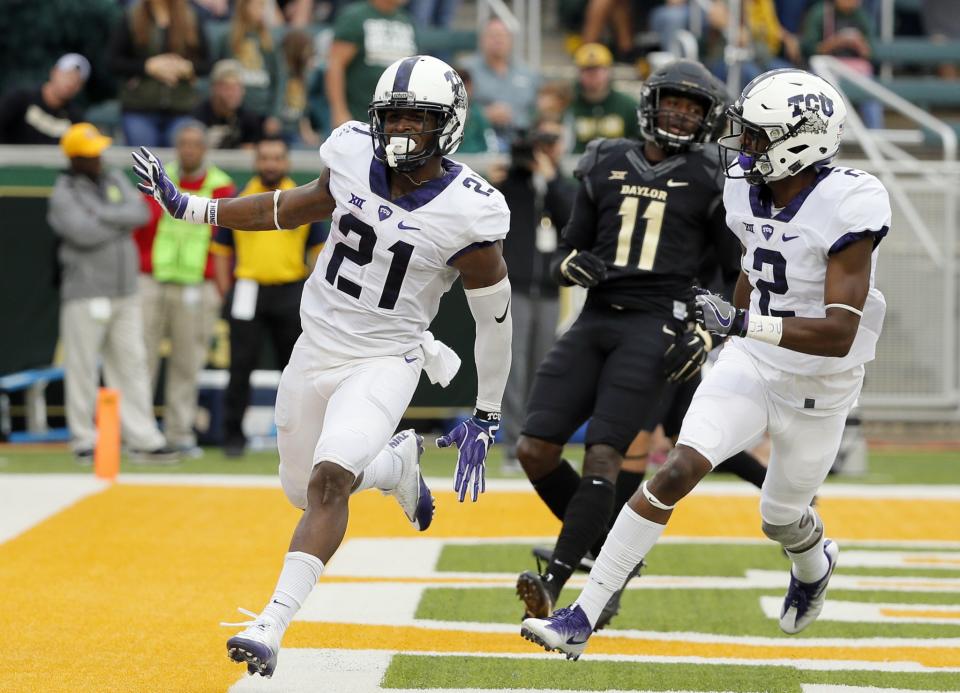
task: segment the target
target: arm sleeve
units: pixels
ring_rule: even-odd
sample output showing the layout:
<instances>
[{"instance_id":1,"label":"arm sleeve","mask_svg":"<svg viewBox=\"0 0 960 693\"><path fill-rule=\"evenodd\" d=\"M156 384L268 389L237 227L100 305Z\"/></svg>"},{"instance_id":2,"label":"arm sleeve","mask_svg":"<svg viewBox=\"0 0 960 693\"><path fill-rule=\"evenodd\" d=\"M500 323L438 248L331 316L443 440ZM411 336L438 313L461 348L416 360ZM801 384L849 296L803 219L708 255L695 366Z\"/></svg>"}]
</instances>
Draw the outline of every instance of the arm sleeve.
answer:
<instances>
[{"instance_id":1,"label":"arm sleeve","mask_svg":"<svg viewBox=\"0 0 960 693\"><path fill-rule=\"evenodd\" d=\"M834 218L824 231L824 239L829 256L866 237L872 237L875 248L889 231L891 220L891 211L888 194L881 182L869 173L859 172L856 185L845 194L841 200Z\"/></svg>"},{"instance_id":2,"label":"arm sleeve","mask_svg":"<svg viewBox=\"0 0 960 693\"><path fill-rule=\"evenodd\" d=\"M494 285L475 289L465 289L466 298L476 324L476 335L474 351L478 380L476 409L488 412L497 412L501 410L502 399L511 364L512 318L510 308L511 292L509 278L505 277Z\"/></svg>"},{"instance_id":3,"label":"arm sleeve","mask_svg":"<svg viewBox=\"0 0 960 693\"><path fill-rule=\"evenodd\" d=\"M354 17L356 11L348 7L338 13L334 23L334 31L333 40L349 42L355 44L361 44L363 39L363 27L361 22L357 21Z\"/></svg>"}]
</instances>

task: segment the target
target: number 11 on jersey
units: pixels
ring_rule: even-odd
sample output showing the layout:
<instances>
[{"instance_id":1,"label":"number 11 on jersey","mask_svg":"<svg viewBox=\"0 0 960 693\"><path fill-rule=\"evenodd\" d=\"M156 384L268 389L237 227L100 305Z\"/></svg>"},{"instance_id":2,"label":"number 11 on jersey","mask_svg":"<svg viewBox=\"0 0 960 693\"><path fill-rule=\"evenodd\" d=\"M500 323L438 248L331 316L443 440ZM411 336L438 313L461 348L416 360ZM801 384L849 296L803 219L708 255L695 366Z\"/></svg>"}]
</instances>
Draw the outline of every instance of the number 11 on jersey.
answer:
<instances>
[{"instance_id":1,"label":"number 11 on jersey","mask_svg":"<svg viewBox=\"0 0 960 693\"><path fill-rule=\"evenodd\" d=\"M652 271L654 263L657 247L659 243L666 203L658 200L649 200L646 206L642 218L644 222L642 232L642 241L639 258L636 267L641 270ZM614 261L615 265L628 266L632 242L635 234L640 198L631 196L624 196L618 214L621 218L621 223L618 239L616 256Z\"/></svg>"}]
</instances>

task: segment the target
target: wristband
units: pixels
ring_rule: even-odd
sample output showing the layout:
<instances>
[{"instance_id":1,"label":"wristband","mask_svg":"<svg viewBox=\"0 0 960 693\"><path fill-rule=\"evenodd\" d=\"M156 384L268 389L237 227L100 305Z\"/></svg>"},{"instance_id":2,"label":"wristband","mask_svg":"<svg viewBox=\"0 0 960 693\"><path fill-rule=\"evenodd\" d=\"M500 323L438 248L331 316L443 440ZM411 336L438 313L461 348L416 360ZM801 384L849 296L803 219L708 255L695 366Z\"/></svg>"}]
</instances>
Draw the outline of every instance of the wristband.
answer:
<instances>
[{"instance_id":1,"label":"wristband","mask_svg":"<svg viewBox=\"0 0 960 693\"><path fill-rule=\"evenodd\" d=\"M748 320L745 337L754 339L778 346L782 337L782 325L783 321L782 317L777 317L762 315L751 312L748 315Z\"/></svg>"},{"instance_id":2,"label":"wristband","mask_svg":"<svg viewBox=\"0 0 960 693\"><path fill-rule=\"evenodd\" d=\"M488 426L494 428L498 428L501 421L501 413L493 411L486 411L478 409L475 409L473 416Z\"/></svg>"},{"instance_id":3,"label":"wristband","mask_svg":"<svg viewBox=\"0 0 960 693\"><path fill-rule=\"evenodd\" d=\"M188 195L183 217L186 221L197 224L204 224L209 223L207 213L211 200L208 198Z\"/></svg>"},{"instance_id":4,"label":"wristband","mask_svg":"<svg viewBox=\"0 0 960 693\"><path fill-rule=\"evenodd\" d=\"M278 230L282 230L280 226L278 216L278 203L281 191L279 189L275 191L273 198L273 215L275 227Z\"/></svg>"}]
</instances>

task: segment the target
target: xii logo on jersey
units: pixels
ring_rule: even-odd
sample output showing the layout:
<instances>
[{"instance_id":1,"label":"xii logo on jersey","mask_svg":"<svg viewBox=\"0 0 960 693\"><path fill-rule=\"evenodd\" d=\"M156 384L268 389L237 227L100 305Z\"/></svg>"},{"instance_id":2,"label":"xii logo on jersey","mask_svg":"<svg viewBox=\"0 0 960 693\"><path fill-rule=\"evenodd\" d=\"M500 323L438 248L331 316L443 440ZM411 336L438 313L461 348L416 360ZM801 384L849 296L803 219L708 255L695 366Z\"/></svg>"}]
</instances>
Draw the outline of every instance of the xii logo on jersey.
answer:
<instances>
[{"instance_id":1,"label":"xii logo on jersey","mask_svg":"<svg viewBox=\"0 0 960 693\"><path fill-rule=\"evenodd\" d=\"M380 221L383 221L388 218L393 214L392 210L389 206L381 204L378 209L378 213Z\"/></svg>"},{"instance_id":2,"label":"xii logo on jersey","mask_svg":"<svg viewBox=\"0 0 960 693\"><path fill-rule=\"evenodd\" d=\"M774 226L767 224L763 224L761 227L761 231L764 239L769 241L772 236L774 232Z\"/></svg>"},{"instance_id":3,"label":"xii logo on jersey","mask_svg":"<svg viewBox=\"0 0 960 693\"><path fill-rule=\"evenodd\" d=\"M355 206L359 209L362 209L362 206L365 201L366 200L352 193L350 193L350 198L349 203Z\"/></svg>"},{"instance_id":4,"label":"xii logo on jersey","mask_svg":"<svg viewBox=\"0 0 960 693\"><path fill-rule=\"evenodd\" d=\"M611 170L608 180L626 180L627 170Z\"/></svg>"},{"instance_id":5,"label":"xii logo on jersey","mask_svg":"<svg viewBox=\"0 0 960 693\"><path fill-rule=\"evenodd\" d=\"M755 233L754 227L754 223L743 222L744 224L745 230L750 233Z\"/></svg>"}]
</instances>

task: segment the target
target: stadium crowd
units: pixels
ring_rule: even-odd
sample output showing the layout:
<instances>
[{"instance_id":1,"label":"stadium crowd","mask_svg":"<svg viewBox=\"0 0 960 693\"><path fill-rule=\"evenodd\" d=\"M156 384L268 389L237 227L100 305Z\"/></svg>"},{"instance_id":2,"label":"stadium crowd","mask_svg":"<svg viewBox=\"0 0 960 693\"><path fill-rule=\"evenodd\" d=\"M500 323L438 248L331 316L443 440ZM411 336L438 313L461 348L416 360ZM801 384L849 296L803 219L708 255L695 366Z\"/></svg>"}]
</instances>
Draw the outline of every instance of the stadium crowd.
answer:
<instances>
[{"instance_id":1,"label":"stadium crowd","mask_svg":"<svg viewBox=\"0 0 960 693\"><path fill-rule=\"evenodd\" d=\"M401 57L430 52L456 66L466 85L470 110L460 154L509 153L510 166L490 173L490 180L506 194L515 217L505 251L514 277L514 318L531 308L517 337L508 406L521 410L531 372L547 350L557 316L557 290L544 273L569 212L569 175L559 163L565 153L581 154L594 138L639 138L635 89L614 82L614 72L635 67L635 85L647 75L658 53L682 53L680 33L695 29L699 58L720 80L730 77L728 37L735 33L740 85L770 68L804 66L811 55L830 53L863 74L872 74L881 0L744 0L740 31L731 33L728 8L724 0L560 0L556 21L567 35L568 64L540 72L518 58L508 24L493 17L479 31L476 50L465 54L424 39L452 26L459 0L102 0L58 0L56 13L35 2L3 3L0 23L25 29L9 33L0 60L0 145L59 144L74 164L62 175L50 204L50 225L61 238L63 272L61 336L67 347L67 407L75 454L81 461L91 458L93 390L98 352L103 356L106 377L131 386L131 445L155 461L198 453L195 432L197 385L214 324L223 313L229 318L233 359L227 393L226 452L241 456L246 445L241 423L250 395L249 380L263 336L271 336L279 362L285 364L299 329L296 304L324 236L323 225L300 227L294 235L254 234L211 227L203 235L162 216L154 200L132 194L117 174L85 167L114 142L129 147L175 147L167 172L180 187L213 198L238 194L230 177L207 160L207 149L249 148L257 175L240 194L290 188L288 148L315 149L334 128L349 120L367 121L368 102L383 68ZM957 40L960 31L944 0L925 0L912 30ZM173 344L167 357L164 438L146 422L147 385L156 386L162 340ZM97 241L107 228L120 252L93 268L82 249ZM78 222L63 209L88 206L98 196L115 216ZM884 126L880 104L866 100L859 105L867 127ZM121 334L90 333L88 316ZM105 288L93 280L107 276L125 278ZM956 65L942 65L938 74L956 78ZM549 77L565 69L575 73L574 80ZM511 451L519 432L508 431ZM911 32L909 17L899 19Z\"/></svg>"}]
</instances>

